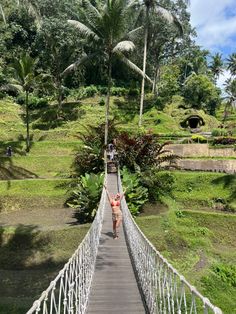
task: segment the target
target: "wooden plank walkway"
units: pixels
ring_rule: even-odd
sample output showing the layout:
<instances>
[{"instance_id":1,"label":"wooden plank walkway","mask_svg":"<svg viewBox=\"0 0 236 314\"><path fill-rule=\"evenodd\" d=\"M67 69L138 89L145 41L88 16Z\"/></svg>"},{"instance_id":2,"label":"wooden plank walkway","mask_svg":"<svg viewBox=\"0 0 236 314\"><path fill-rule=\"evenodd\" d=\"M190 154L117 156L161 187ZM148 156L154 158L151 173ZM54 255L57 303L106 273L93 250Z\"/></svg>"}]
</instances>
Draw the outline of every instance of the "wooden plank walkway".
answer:
<instances>
[{"instance_id":1,"label":"wooden plank walkway","mask_svg":"<svg viewBox=\"0 0 236 314\"><path fill-rule=\"evenodd\" d=\"M111 208L107 199L102 230L98 251L98 255L96 260L95 271L88 304L87 314L125 314L123 313L132 314L147 313L144 306L134 273L127 247L123 229L122 226L120 230L120 236L118 240L114 240L112 234L112 229ZM117 174L108 174L108 178L107 185L110 193L117 193Z\"/></svg>"}]
</instances>

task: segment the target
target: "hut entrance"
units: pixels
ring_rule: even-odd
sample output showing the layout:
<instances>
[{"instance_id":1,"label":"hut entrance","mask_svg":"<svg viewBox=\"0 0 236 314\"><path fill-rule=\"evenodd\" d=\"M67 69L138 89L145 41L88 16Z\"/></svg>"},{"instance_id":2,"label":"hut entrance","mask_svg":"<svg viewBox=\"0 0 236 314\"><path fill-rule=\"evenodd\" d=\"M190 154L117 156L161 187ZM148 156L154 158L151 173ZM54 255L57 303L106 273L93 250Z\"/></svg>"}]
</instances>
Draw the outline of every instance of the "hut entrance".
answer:
<instances>
[{"instance_id":1,"label":"hut entrance","mask_svg":"<svg viewBox=\"0 0 236 314\"><path fill-rule=\"evenodd\" d=\"M180 123L181 127L188 128L188 127L192 129L196 129L206 124L205 123L201 116L196 115L192 115L190 116Z\"/></svg>"}]
</instances>

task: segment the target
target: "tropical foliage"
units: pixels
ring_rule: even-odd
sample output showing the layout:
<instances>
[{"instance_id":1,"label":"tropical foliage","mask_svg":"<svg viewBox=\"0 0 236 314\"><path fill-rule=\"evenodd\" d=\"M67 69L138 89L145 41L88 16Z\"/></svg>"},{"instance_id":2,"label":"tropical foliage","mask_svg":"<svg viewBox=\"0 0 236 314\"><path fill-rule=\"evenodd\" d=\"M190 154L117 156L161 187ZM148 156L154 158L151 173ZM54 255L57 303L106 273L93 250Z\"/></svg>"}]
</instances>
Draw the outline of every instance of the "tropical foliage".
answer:
<instances>
[{"instance_id":1,"label":"tropical foliage","mask_svg":"<svg viewBox=\"0 0 236 314\"><path fill-rule=\"evenodd\" d=\"M131 213L134 216L138 215L142 209L142 207L148 200L148 189L142 185L141 181L141 177L139 173L132 173L125 167L121 170L122 182L125 191L125 195L128 206Z\"/></svg>"},{"instance_id":2,"label":"tropical foliage","mask_svg":"<svg viewBox=\"0 0 236 314\"><path fill-rule=\"evenodd\" d=\"M141 179L142 185L148 189L149 201L155 203L156 201L160 201L162 196L171 196L173 185L175 181L175 178L171 173L167 172L163 172L158 169L154 167L151 168L142 173Z\"/></svg>"},{"instance_id":3,"label":"tropical foliage","mask_svg":"<svg viewBox=\"0 0 236 314\"><path fill-rule=\"evenodd\" d=\"M158 136L151 133L146 134L142 134L134 136L131 136L127 133L122 133L116 140L117 149L119 156L119 161L121 166L125 166L132 171L139 170L145 170L153 166L160 168L168 165L172 165L177 157L169 152L165 147L168 143L161 144L158 139Z\"/></svg>"},{"instance_id":4,"label":"tropical foliage","mask_svg":"<svg viewBox=\"0 0 236 314\"><path fill-rule=\"evenodd\" d=\"M105 132L104 124L101 124L97 126L84 126L85 132L81 132L78 136L78 139L82 141L82 145L76 155L75 161L74 163L75 175L88 173L91 172L97 173L104 170L104 150L105 148L103 143L104 141L104 130ZM118 132L116 129L114 120L109 120L109 136L108 140L111 141L117 136Z\"/></svg>"},{"instance_id":5,"label":"tropical foliage","mask_svg":"<svg viewBox=\"0 0 236 314\"><path fill-rule=\"evenodd\" d=\"M73 182L71 195L67 201L67 205L75 209L76 212L75 215L79 222L91 222L95 216L100 198L103 185L104 175L102 174L92 174L94 173L86 174L78 178L77 182Z\"/></svg>"},{"instance_id":6,"label":"tropical foliage","mask_svg":"<svg viewBox=\"0 0 236 314\"><path fill-rule=\"evenodd\" d=\"M35 62L31 56L27 54L22 54L20 58L19 59L15 59L12 65L14 71L15 77L10 84L7 85L6 88L12 89L12 88L25 93L25 111L26 133L26 151L29 152L30 148L30 142L29 119L29 95L30 91L32 91L34 87L36 82L35 80L36 80L34 72L35 68Z\"/></svg>"},{"instance_id":7,"label":"tropical foliage","mask_svg":"<svg viewBox=\"0 0 236 314\"><path fill-rule=\"evenodd\" d=\"M190 104L192 108L198 109L202 109L206 110L209 114L214 114L216 107L220 100L219 96L220 92L219 90L206 75L200 75L192 74L192 75L188 77L183 88L183 95L186 101L186 102Z\"/></svg>"},{"instance_id":8,"label":"tropical foliage","mask_svg":"<svg viewBox=\"0 0 236 314\"><path fill-rule=\"evenodd\" d=\"M90 1L84 0L80 14L81 16L80 21L72 20L67 21L76 28L81 35L87 39L89 45L93 44L93 51L85 55L67 68L64 72L64 74L96 58L97 59L104 64L107 70L107 88L106 111L105 138L105 146L108 142L108 130L110 103L110 98L112 83L112 65L114 58L117 58L139 74L143 76L143 72L133 63L126 57L126 54L132 52L135 47L134 43L131 41L130 36L134 36L136 32L140 30L140 27L133 29L130 27L136 20L133 12L135 12L133 2L130 3L124 0L108 0L103 3L97 5L97 9Z\"/></svg>"}]
</instances>

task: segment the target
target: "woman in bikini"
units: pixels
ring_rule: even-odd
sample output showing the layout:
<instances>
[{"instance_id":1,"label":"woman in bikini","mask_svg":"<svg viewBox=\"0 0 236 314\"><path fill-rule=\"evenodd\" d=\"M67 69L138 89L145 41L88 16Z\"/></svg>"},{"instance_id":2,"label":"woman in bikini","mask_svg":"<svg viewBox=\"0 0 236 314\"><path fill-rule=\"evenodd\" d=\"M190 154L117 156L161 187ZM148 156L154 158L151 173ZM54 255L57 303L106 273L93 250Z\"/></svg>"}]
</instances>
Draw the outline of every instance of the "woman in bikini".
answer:
<instances>
[{"instance_id":1,"label":"woman in bikini","mask_svg":"<svg viewBox=\"0 0 236 314\"><path fill-rule=\"evenodd\" d=\"M113 235L114 239L118 239L119 235L119 228L121 224L122 220L122 212L120 207L121 201L124 195L124 192L121 196L118 192L115 196L111 196L108 191L106 185L104 185L112 210L113 231Z\"/></svg>"}]
</instances>

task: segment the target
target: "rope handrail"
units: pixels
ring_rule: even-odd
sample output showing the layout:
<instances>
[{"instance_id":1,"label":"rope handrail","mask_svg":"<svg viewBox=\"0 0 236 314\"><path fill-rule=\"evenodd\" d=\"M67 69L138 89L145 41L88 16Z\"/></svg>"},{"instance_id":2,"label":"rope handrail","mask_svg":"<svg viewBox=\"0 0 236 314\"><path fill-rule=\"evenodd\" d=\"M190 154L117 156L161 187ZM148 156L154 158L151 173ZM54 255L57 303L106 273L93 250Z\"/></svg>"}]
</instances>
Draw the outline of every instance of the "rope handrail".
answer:
<instances>
[{"instance_id":1,"label":"rope handrail","mask_svg":"<svg viewBox=\"0 0 236 314\"><path fill-rule=\"evenodd\" d=\"M75 313L84 314L86 310L90 288L94 271L97 253L102 226L104 212L106 197L106 190L103 188L99 205L95 218L89 230L83 240L67 263L65 264L63 268L45 291L41 295L39 299L34 302L32 306L26 314L34 314ZM105 174L104 182L106 182L106 172Z\"/></svg>"},{"instance_id":2,"label":"rope handrail","mask_svg":"<svg viewBox=\"0 0 236 314\"><path fill-rule=\"evenodd\" d=\"M125 198L123 198L121 202L122 210L124 218L124 225L125 233L139 283L141 289L148 309L150 314L197 314L201 313L208 314L222 314L222 312L219 308L215 306L206 298L179 273L160 253L146 237L140 229L133 218L128 208ZM119 192L122 193L123 191L120 173L118 171L118 184Z\"/></svg>"}]
</instances>

